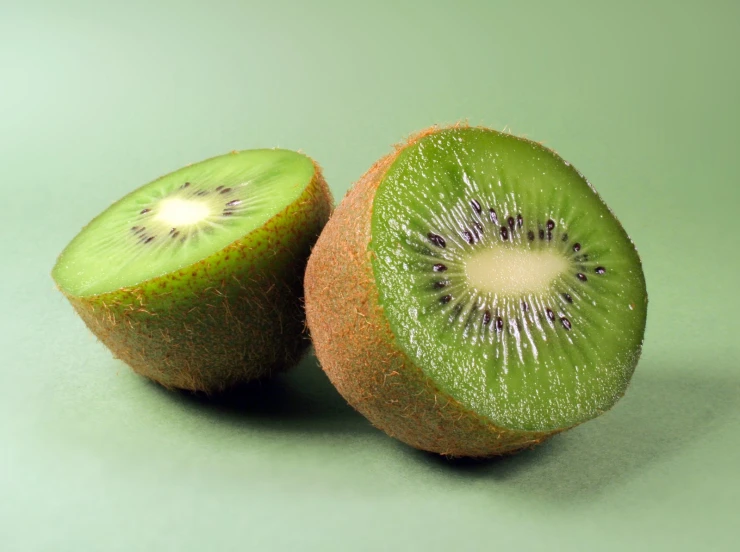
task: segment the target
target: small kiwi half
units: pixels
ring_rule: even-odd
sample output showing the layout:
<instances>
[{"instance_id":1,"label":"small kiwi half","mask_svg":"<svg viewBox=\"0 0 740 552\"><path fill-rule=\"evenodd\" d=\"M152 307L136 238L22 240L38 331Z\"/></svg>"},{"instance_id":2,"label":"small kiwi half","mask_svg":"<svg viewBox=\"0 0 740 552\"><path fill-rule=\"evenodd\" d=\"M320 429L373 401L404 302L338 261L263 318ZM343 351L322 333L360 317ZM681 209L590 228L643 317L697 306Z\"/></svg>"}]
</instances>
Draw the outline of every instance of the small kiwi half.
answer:
<instances>
[{"instance_id":1,"label":"small kiwi half","mask_svg":"<svg viewBox=\"0 0 740 552\"><path fill-rule=\"evenodd\" d=\"M194 164L155 180L116 202L86 226L62 252L52 272L54 280L87 325L113 353L139 373L168 387L213 392L295 365L309 343L303 334L302 281L308 255L332 209L332 198L318 166L307 156L287 150L266 149L235 152Z\"/></svg>"},{"instance_id":2,"label":"small kiwi half","mask_svg":"<svg viewBox=\"0 0 740 552\"><path fill-rule=\"evenodd\" d=\"M321 366L344 397L373 424L414 447L453 456L486 456L514 452L604 413L624 394L640 355L646 319L647 294L640 259L628 235L585 178L574 167L538 143L483 128L455 127L424 131L373 166L343 200L315 246L306 271L306 305L309 328Z\"/></svg>"}]
</instances>

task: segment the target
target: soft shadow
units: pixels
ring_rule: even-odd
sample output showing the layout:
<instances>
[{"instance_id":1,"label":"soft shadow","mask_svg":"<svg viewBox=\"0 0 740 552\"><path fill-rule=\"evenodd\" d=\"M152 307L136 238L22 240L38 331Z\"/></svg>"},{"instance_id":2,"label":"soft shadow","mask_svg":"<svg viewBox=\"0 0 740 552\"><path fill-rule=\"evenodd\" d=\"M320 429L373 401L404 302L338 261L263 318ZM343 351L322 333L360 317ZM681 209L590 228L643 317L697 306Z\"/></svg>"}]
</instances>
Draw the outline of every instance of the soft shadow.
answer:
<instances>
[{"instance_id":1,"label":"soft shadow","mask_svg":"<svg viewBox=\"0 0 740 552\"><path fill-rule=\"evenodd\" d=\"M150 384L164 395L184 408L199 410L219 420L246 426L279 431L306 432L342 432L361 433L367 431L375 431L366 420L346 403L326 377L313 354L308 354L298 366L287 372L266 380L251 382L225 393L214 396L182 391L169 391L156 384Z\"/></svg>"},{"instance_id":2,"label":"soft shadow","mask_svg":"<svg viewBox=\"0 0 740 552\"><path fill-rule=\"evenodd\" d=\"M486 460L450 459L417 451L408 452L433 471L472 480L489 480L504 488L550 500L572 502L586 499L611 487L625 483L653 464L662 462L686 448L701 447L706 436L740 411L740 377L722 376L699 377L684 371L650 371L649 366L641 366L624 398L609 412L599 418L553 438L537 448L514 455Z\"/></svg>"}]
</instances>

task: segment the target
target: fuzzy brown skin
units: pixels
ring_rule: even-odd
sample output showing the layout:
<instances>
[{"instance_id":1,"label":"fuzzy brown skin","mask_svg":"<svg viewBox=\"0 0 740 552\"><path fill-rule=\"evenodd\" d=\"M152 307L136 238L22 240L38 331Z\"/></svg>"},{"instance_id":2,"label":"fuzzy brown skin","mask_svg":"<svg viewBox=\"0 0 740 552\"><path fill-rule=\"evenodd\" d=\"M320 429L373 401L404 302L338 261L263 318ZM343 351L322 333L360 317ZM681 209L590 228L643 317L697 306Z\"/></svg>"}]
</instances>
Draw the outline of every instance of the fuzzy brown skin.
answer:
<instances>
[{"instance_id":1,"label":"fuzzy brown skin","mask_svg":"<svg viewBox=\"0 0 740 552\"><path fill-rule=\"evenodd\" d=\"M400 349L380 305L368 247L371 239L371 216L375 193L386 172L402 149L438 129L432 128L413 137L408 143L376 163L350 191L335 211L316 244L308 262L305 285L306 314L317 357L330 380L348 402L378 428L413 447L450 456L484 457L505 454L536 445L557 432L514 431L497 427L489 420L473 412L439 389Z\"/></svg>"},{"instance_id":2,"label":"fuzzy brown skin","mask_svg":"<svg viewBox=\"0 0 740 552\"><path fill-rule=\"evenodd\" d=\"M333 199L317 165L314 178L301 196L263 226L206 259L173 273L109 293L88 297L66 296L89 328L113 353L139 373L167 387L212 393L295 365L310 344L304 333L303 289L302 280L309 253L331 212Z\"/></svg>"}]
</instances>

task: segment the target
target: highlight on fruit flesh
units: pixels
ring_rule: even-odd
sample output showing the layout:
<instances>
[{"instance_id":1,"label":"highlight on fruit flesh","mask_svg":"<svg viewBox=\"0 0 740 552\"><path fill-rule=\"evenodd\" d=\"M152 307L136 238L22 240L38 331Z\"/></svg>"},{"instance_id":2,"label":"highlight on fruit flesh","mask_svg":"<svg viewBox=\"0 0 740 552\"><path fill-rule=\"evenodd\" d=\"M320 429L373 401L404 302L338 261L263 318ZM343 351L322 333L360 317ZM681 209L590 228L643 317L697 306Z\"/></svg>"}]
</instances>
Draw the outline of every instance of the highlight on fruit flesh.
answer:
<instances>
[{"instance_id":1,"label":"highlight on fruit flesh","mask_svg":"<svg viewBox=\"0 0 740 552\"><path fill-rule=\"evenodd\" d=\"M306 272L306 318L319 362L345 399L380 429L417 448L453 456L491 456L526 448L607 411L624 394L640 355L646 319L647 297L643 273L636 249L618 221L589 183L574 167L538 143L483 128L456 127L426 130L374 165L346 196L326 226L311 255Z\"/></svg>"},{"instance_id":2,"label":"highlight on fruit flesh","mask_svg":"<svg viewBox=\"0 0 740 552\"><path fill-rule=\"evenodd\" d=\"M309 344L305 336L302 280L308 256L332 209L332 197L317 165L305 155L285 150L267 149L234 152L182 168L142 187L112 205L90 223L65 247L52 272L54 280L90 329L114 354L137 372L170 388L215 392L295 365Z\"/></svg>"}]
</instances>

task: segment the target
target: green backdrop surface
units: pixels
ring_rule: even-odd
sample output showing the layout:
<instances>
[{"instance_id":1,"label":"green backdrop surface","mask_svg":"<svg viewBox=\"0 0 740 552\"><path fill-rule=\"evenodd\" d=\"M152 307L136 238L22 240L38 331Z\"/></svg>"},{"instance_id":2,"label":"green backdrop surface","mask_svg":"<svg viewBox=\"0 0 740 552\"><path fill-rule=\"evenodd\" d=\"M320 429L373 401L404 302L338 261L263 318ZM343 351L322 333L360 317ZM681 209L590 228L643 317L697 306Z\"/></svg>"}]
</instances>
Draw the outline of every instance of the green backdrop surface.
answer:
<instances>
[{"instance_id":1,"label":"green backdrop surface","mask_svg":"<svg viewBox=\"0 0 740 552\"><path fill-rule=\"evenodd\" d=\"M0 317L0 549L4 551L167 550L481 550L516 547L521 550L735 550L740 496L740 299L738 128L740 124L740 4L733 2L395 2L124 2L4 3L0 8ZM237 400L210 402L163 390L133 374L89 334L48 276L57 254L86 221L128 191L182 165L235 149L277 146L303 150L321 163L337 200L374 161L413 130L460 120L511 130L551 146L589 177L633 237L643 258L650 300L644 355L626 397L607 414L522 455L489 462L452 462L415 451L378 432L344 403L312 359L276 381L251 389Z\"/></svg>"}]
</instances>

